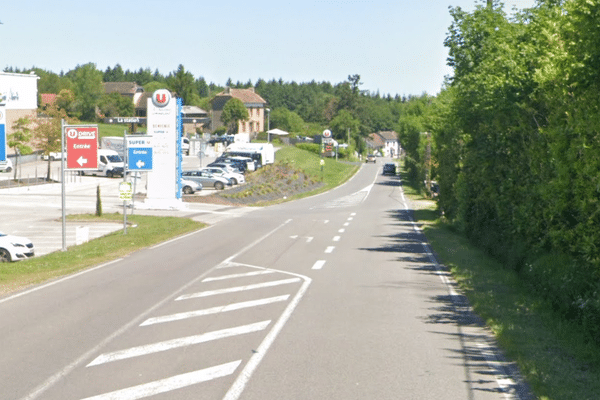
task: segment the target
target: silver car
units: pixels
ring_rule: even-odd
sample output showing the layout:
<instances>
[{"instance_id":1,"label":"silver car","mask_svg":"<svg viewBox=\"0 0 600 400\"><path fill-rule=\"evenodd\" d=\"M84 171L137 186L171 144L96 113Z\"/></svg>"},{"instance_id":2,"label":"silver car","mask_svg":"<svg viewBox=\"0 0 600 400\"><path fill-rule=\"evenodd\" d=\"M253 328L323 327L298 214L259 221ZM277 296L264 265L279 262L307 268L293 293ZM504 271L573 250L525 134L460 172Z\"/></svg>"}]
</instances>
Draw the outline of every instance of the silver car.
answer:
<instances>
[{"instance_id":1,"label":"silver car","mask_svg":"<svg viewBox=\"0 0 600 400\"><path fill-rule=\"evenodd\" d=\"M181 182L182 188L183 195L184 194L193 194L198 191L202 190L202 186L201 184L197 182L184 179L183 178Z\"/></svg>"},{"instance_id":2,"label":"silver car","mask_svg":"<svg viewBox=\"0 0 600 400\"><path fill-rule=\"evenodd\" d=\"M193 170L182 171L182 179L188 180L196 182L202 185L203 188L213 187L218 190L223 190L227 186L231 186L231 182L229 179L215 175L207 171Z\"/></svg>"},{"instance_id":3,"label":"silver car","mask_svg":"<svg viewBox=\"0 0 600 400\"><path fill-rule=\"evenodd\" d=\"M245 179L243 174L230 171L225 169L221 167L205 167L200 169L200 171L206 171L215 175L223 177L230 180L233 185L236 185L240 183L245 183Z\"/></svg>"}]
</instances>

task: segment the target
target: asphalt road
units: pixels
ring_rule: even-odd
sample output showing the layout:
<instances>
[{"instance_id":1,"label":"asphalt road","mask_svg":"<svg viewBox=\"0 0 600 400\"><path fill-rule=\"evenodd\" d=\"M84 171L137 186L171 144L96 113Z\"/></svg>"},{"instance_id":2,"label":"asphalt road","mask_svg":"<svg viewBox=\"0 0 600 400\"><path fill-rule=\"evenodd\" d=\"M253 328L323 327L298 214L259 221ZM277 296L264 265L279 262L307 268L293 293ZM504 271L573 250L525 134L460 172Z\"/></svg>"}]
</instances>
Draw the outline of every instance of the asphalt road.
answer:
<instances>
[{"instance_id":1,"label":"asphalt road","mask_svg":"<svg viewBox=\"0 0 600 400\"><path fill-rule=\"evenodd\" d=\"M0 300L0 399L282 399L486 399L529 398L512 365L504 361L493 340L456 290L450 277L437 263L412 217L412 205L404 198L398 177L382 177L380 164L364 166L352 180L331 192L298 201L218 218L211 227L81 273Z\"/></svg>"}]
</instances>

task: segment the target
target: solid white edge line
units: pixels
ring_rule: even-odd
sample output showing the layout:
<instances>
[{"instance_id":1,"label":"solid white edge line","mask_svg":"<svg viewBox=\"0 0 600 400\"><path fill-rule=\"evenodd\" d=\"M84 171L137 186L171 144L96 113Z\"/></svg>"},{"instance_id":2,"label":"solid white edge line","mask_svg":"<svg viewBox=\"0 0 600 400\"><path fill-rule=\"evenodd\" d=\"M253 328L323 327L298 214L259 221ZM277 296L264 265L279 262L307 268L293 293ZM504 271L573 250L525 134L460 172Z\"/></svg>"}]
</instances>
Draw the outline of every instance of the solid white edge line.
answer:
<instances>
[{"instance_id":1,"label":"solid white edge line","mask_svg":"<svg viewBox=\"0 0 600 400\"><path fill-rule=\"evenodd\" d=\"M440 265L436 259L428 243L422 242L422 246L430 261L436 267L436 273L448 291L451 296L457 296L459 295L454 288L447 276L447 272L443 271ZM507 387L514 386L515 382L510 378L498 378L495 373L494 377L499 387L503 392L504 397L508 398L506 393ZM493 365L490 356L482 351L479 351L485 359L491 369L504 369L503 365L498 365L497 368ZM409 219L415 232L422 233L421 230L411 216ZM401 188L405 210L409 210L409 207L405 199L402 187ZM483 349L483 345L478 342L477 346ZM488 349L495 358L497 359L493 351ZM507 377L507 373L503 372Z\"/></svg>"},{"instance_id":2,"label":"solid white edge line","mask_svg":"<svg viewBox=\"0 0 600 400\"><path fill-rule=\"evenodd\" d=\"M250 359L224 397L223 400L237 400L240 396L249 380L283 327L297 306L307 290L312 280L305 276L295 275L305 280L300 289L271 330L267 335L254 354Z\"/></svg>"},{"instance_id":3,"label":"solid white edge line","mask_svg":"<svg viewBox=\"0 0 600 400\"><path fill-rule=\"evenodd\" d=\"M123 260L124 258L122 257L102 264L79 272L51 282L33 288L2 299L0 299L0 304L43 289L77 277L94 271L105 267ZM163 245L193 235L210 228L213 226L208 226L203 228L178 237L174 238L170 240L148 248L149 249L154 249Z\"/></svg>"},{"instance_id":4,"label":"solid white edge line","mask_svg":"<svg viewBox=\"0 0 600 400\"><path fill-rule=\"evenodd\" d=\"M123 260L123 258L119 258L103 264L97 266L68 276L28 290L24 291L3 299L0 299L0 304L17 298L40 290L77 277L82 275L105 267Z\"/></svg>"},{"instance_id":5,"label":"solid white edge line","mask_svg":"<svg viewBox=\"0 0 600 400\"><path fill-rule=\"evenodd\" d=\"M174 376L164 379L140 385L103 394L87 398L82 400L135 400L171 391L218 378L230 375L235 371L242 361L236 361L187 373Z\"/></svg>"},{"instance_id":6,"label":"solid white edge line","mask_svg":"<svg viewBox=\"0 0 600 400\"><path fill-rule=\"evenodd\" d=\"M126 349L103 354L99 356L86 366L89 367L125 359L137 357L189 346L229 337L260 331L265 329L272 321L268 320L261 322L199 334L155 343L151 344L133 347Z\"/></svg>"},{"instance_id":7,"label":"solid white edge line","mask_svg":"<svg viewBox=\"0 0 600 400\"><path fill-rule=\"evenodd\" d=\"M229 257L221 263L229 263L234 259L245 252L246 251L252 248L257 244L261 242L270 236L278 230L293 220L294 219L289 219L284 222L266 234L256 240L233 255Z\"/></svg>"}]
</instances>

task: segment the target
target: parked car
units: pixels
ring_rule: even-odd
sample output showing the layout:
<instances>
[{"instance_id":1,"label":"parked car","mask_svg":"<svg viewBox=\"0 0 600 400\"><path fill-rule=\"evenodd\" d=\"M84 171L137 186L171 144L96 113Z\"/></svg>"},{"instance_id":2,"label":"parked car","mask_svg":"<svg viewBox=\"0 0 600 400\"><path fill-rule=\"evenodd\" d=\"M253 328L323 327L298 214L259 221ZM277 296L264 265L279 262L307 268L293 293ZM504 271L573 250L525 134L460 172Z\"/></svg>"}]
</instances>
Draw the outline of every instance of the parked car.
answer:
<instances>
[{"instance_id":1,"label":"parked car","mask_svg":"<svg viewBox=\"0 0 600 400\"><path fill-rule=\"evenodd\" d=\"M244 173L231 164L216 162L216 161L207 165L207 167L215 167L220 168L228 172L239 174L243 174Z\"/></svg>"},{"instance_id":2,"label":"parked car","mask_svg":"<svg viewBox=\"0 0 600 400\"><path fill-rule=\"evenodd\" d=\"M231 160L225 159L227 160L220 161L216 161L207 165L207 167L226 167L232 169L236 172L243 174L246 172L245 163L236 162Z\"/></svg>"},{"instance_id":3,"label":"parked car","mask_svg":"<svg viewBox=\"0 0 600 400\"><path fill-rule=\"evenodd\" d=\"M185 179L182 179L181 183L182 185L182 192L185 194L193 194L198 191L202 190L202 186L200 183L193 181Z\"/></svg>"},{"instance_id":4,"label":"parked car","mask_svg":"<svg viewBox=\"0 0 600 400\"><path fill-rule=\"evenodd\" d=\"M371 163L376 163L376 158L375 154L368 154L366 159L366 163L373 162Z\"/></svg>"},{"instance_id":5,"label":"parked car","mask_svg":"<svg viewBox=\"0 0 600 400\"><path fill-rule=\"evenodd\" d=\"M62 158L66 160L66 153L58 152L50 152L50 153L46 155L47 154L42 155L42 159L45 160L51 159L49 160L51 161L60 160L62 154Z\"/></svg>"},{"instance_id":6,"label":"parked car","mask_svg":"<svg viewBox=\"0 0 600 400\"><path fill-rule=\"evenodd\" d=\"M392 163L385 163L383 167L383 175L396 175L396 165Z\"/></svg>"},{"instance_id":7,"label":"parked car","mask_svg":"<svg viewBox=\"0 0 600 400\"><path fill-rule=\"evenodd\" d=\"M12 162L11 160L7 158L5 161L0 161L0 172L11 172L13 168Z\"/></svg>"},{"instance_id":8,"label":"parked car","mask_svg":"<svg viewBox=\"0 0 600 400\"><path fill-rule=\"evenodd\" d=\"M220 176L230 180L233 185L237 185L239 183L244 183L245 179L243 174L230 171L220 167L212 166L214 167L208 167L200 168L200 171L206 171L211 173L217 176Z\"/></svg>"},{"instance_id":9,"label":"parked car","mask_svg":"<svg viewBox=\"0 0 600 400\"><path fill-rule=\"evenodd\" d=\"M182 179L193 181L201 184L203 188L208 187L213 187L218 190L223 190L227 186L231 186L231 182L230 180L213 174L206 171L194 170L182 171Z\"/></svg>"},{"instance_id":10,"label":"parked car","mask_svg":"<svg viewBox=\"0 0 600 400\"><path fill-rule=\"evenodd\" d=\"M0 232L0 262L8 262L21 260L33 257L34 255L34 247L32 242L26 238L7 234Z\"/></svg>"},{"instance_id":11,"label":"parked car","mask_svg":"<svg viewBox=\"0 0 600 400\"><path fill-rule=\"evenodd\" d=\"M247 171L253 171L257 169L256 161L250 157L236 156L222 155L214 161L217 162L235 164L236 167L244 172Z\"/></svg>"}]
</instances>

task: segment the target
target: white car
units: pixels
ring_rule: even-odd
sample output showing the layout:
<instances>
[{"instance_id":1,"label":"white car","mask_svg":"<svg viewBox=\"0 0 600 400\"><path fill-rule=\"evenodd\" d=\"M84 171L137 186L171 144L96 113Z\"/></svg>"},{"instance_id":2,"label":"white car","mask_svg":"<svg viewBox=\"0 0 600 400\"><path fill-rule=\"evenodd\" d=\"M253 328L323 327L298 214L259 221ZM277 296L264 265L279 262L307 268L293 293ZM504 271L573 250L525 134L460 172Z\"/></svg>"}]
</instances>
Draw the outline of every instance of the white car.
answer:
<instances>
[{"instance_id":1,"label":"white car","mask_svg":"<svg viewBox=\"0 0 600 400\"><path fill-rule=\"evenodd\" d=\"M13 168L12 162L11 160L7 158L5 161L0 161L0 172L11 172Z\"/></svg>"},{"instance_id":2,"label":"white car","mask_svg":"<svg viewBox=\"0 0 600 400\"><path fill-rule=\"evenodd\" d=\"M51 152L47 155L44 154L42 157L43 160L47 160L50 159L51 161L60 160L61 156L66 160L66 153L58 152Z\"/></svg>"},{"instance_id":3,"label":"white car","mask_svg":"<svg viewBox=\"0 0 600 400\"><path fill-rule=\"evenodd\" d=\"M182 188L182 192L185 194L193 194L198 191L202 190L202 184L199 183L194 181L184 179L183 178L181 182Z\"/></svg>"},{"instance_id":4,"label":"white car","mask_svg":"<svg viewBox=\"0 0 600 400\"><path fill-rule=\"evenodd\" d=\"M236 185L240 183L245 183L244 175L239 173L233 172L233 169L227 170L221 167L205 167L200 169L200 171L207 171L215 175L224 177L230 180L233 185Z\"/></svg>"},{"instance_id":5,"label":"white car","mask_svg":"<svg viewBox=\"0 0 600 400\"><path fill-rule=\"evenodd\" d=\"M29 239L22 237L10 235L0 232L0 262L8 262L21 260L33 257L34 255L34 248L33 244Z\"/></svg>"}]
</instances>

